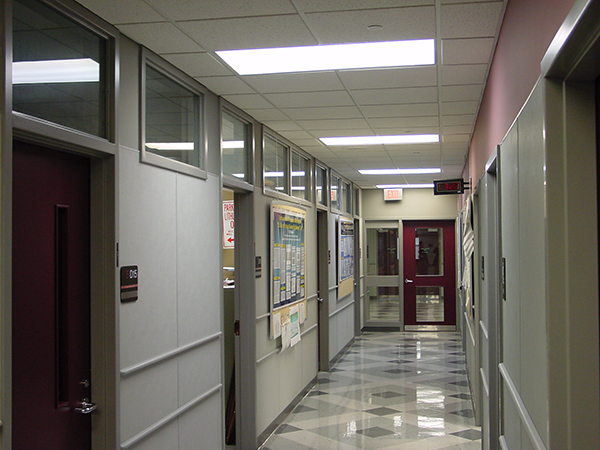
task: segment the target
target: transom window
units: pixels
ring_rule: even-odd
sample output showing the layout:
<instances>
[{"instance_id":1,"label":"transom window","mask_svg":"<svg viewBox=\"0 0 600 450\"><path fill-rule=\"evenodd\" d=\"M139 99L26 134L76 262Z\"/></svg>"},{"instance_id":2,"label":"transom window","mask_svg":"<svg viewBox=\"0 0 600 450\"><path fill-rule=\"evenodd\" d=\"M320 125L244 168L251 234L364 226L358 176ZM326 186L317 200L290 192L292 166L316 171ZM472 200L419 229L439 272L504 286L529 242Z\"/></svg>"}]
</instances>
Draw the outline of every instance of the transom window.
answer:
<instances>
[{"instance_id":1,"label":"transom window","mask_svg":"<svg viewBox=\"0 0 600 450\"><path fill-rule=\"evenodd\" d=\"M287 183L288 163L287 157L289 148L275 139L268 135L264 135L263 164L263 170L264 184L265 188L282 192L287 193Z\"/></svg>"},{"instance_id":2,"label":"transom window","mask_svg":"<svg viewBox=\"0 0 600 450\"><path fill-rule=\"evenodd\" d=\"M14 111L103 138L107 138L107 104L106 85L108 40L84 27L79 23L44 3L33 0L15 0L13 4L13 105Z\"/></svg>"},{"instance_id":3,"label":"transom window","mask_svg":"<svg viewBox=\"0 0 600 450\"><path fill-rule=\"evenodd\" d=\"M248 182L248 157L250 125L236 116L224 110L222 116L222 156L223 174L229 176Z\"/></svg>"},{"instance_id":4,"label":"transom window","mask_svg":"<svg viewBox=\"0 0 600 450\"><path fill-rule=\"evenodd\" d=\"M291 185L292 193L291 191L292 196L305 200L310 200L308 179L309 179L309 159L305 157L296 151L292 151L292 169L291 173L292 187Z\"/></svg>"},{"instance_id":5,"label":"transom window","mask_svg":"<svg viewBox=\"0 0 600 450\"><path fill-rule=\"evenodd\" d=\"M203 121L204 117L203 99L204 89L192 79L145 50L143 70L144 95L142 109L144 128L142 151L142 161L169 169L205 178L204 165L205 146Z\"/></svg>"}]
</instances>

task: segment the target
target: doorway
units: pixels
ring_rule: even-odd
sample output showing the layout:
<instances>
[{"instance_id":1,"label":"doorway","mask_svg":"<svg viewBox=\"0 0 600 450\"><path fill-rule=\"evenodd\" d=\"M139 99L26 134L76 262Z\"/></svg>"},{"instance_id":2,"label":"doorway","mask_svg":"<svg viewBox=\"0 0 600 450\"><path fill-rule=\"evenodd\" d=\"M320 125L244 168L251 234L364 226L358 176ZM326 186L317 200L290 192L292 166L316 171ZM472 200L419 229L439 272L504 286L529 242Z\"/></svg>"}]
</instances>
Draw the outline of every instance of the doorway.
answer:
<instances>
[{"instance_id":1,"label":"doorway","mask_svg":"<svg viewBox=\"0 0 600 450\"><path fill-rule=\"evenodd\" d=\"M45 448L52 450L76 449L83 450L91 448L91 413L96 409L91 399L90 307L90 160L84 157L60 152L31 144L15 141L13 165L13 310L12 329L13 349L12 370L13 448L37 448L43 441Z\"/></svg>"},{"instance_id":2,"label":"doorway","mask_svg":"<svg viewBox=\"0 0 600 450\"><path fill-rule=\"evenodd\" d=\"M400 239L398 221L367 221L365 225L366 241L366 262L365 285L366 289L365 306L365 326L381 329L399 330L402 322L403 309L401 305L400 290L400 247Z\"/></svg>"},{"instance_id":3,"label":"doorway","mask_svg":"<svg viewBox=\"0 0 600 450\"><path fill-rule=\"evenodd\" d=\"M409 331L433 330L437 331L456 330L456 302L455 298L456 280L455 255L455 226L454 221L403 221L404 301L405 329Z\"/></svg>"}]
</instances>

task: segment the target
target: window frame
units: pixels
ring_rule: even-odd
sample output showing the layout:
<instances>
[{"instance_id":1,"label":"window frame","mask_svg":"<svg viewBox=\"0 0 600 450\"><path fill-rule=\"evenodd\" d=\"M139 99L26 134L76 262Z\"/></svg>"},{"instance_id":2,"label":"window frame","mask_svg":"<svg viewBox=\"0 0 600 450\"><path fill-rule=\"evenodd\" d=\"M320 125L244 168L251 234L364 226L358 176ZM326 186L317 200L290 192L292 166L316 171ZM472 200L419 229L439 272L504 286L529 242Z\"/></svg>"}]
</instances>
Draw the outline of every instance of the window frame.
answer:
<instances>
[{"instance_id":1,"label":"window frame","mask_svg":"<svg viewBox=\"0 0 600 450\"><path fill-rule=\"evenodd\" d=\"M318 208L325 210L329 209L331 202L331 195L329 179L330 179L328 166L321 162L317 160L315 160L313 172L314 176L313 186L314 198L314 202ZM323 170L324 179L322 189L324 193L325 203L321 203L318 197L317 192L317 179L318 181L317 172L319 169Z\"/></svg>"},{"instance_id":2,"label":"window frame","mask_svg":"<svg viewBox=\"0 0 600 450\"><path fill-rule=\"evenodd\" d=\"M301 203L312 204L313 195L313 184L312 180L313 176L312 163L313 158L307 153L296 147L290 147L290 158L289 195ZM306 161L305 181L304 185L306 194L304 199L293 195L292 171L293 171L293 155L297 155Z\"/></svg>"},{"instance_id":3,"label":"window frame","mask_svg":"<svg viewBox=\"0 0 600 450\"><path fill-rule=\"evenodd\" d=\"M141 47L140 62L140 124L139 128L140 134L139 148L140 152L140 162L202 179L207 179L207 173L206 166L207 158L206 101L207 89L195 80L167 62L146 48ZM198 97L199 104L196 111L198 115L195 121L198 128L195 133L195 140L198 146L199 166L192 165L150 152L145 149L146 121L146 70L148 66Z\"/></svg>"}]
</instances>

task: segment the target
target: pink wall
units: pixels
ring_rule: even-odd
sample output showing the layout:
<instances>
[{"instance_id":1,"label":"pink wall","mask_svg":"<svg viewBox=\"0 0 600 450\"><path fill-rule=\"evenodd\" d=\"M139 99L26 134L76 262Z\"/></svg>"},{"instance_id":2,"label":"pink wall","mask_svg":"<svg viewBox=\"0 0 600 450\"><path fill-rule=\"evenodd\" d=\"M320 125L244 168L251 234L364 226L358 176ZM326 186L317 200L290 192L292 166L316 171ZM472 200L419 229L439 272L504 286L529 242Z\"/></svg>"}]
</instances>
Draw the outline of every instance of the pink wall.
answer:
<instances>
[{"instance_id":1,"label":"pink wall","mask_svg":"<svg viewBox=\"0 0 600 450\"><path fill-rule=\"evenodd\" d=\"M540 63L549 45L576 0L509 0L494 57L476 124L464 172L464 179L472 178L474 186L484 172L486 164L497 145L501 142L528 97L541 73Z\"/></svg>"}]
</instances>

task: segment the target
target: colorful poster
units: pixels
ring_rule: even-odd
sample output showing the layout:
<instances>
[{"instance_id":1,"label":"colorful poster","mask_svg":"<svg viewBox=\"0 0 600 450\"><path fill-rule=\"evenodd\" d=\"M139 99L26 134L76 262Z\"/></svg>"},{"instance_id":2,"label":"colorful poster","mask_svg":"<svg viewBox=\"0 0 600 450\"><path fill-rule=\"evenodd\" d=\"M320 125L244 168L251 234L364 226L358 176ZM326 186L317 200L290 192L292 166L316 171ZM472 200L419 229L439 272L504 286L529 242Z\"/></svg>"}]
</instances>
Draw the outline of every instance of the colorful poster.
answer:
<instances>
[{"instance_id":1,"label":"colorful poster","mask_svg":"<svg viewBox=\"0 0 600 450\"><path fill-rule=\"evenodd\" d=\"M354 276L354 226L353 221L350 220L340 219L340 240L339 244L340 252L340 282L345 280Z\"/></svg>"}]
</instances>

